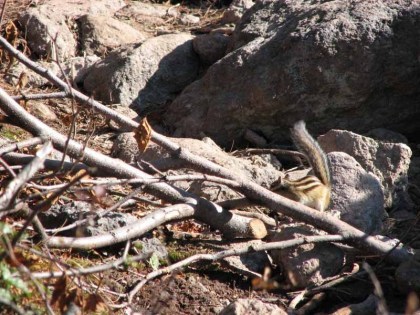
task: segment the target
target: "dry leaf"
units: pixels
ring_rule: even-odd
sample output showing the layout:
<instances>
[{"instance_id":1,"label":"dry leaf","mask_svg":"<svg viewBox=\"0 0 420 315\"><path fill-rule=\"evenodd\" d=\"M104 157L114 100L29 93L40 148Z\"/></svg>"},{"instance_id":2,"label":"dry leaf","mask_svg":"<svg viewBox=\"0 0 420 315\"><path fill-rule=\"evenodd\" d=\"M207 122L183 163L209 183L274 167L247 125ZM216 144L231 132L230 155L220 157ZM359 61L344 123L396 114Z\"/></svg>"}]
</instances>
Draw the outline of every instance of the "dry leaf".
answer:
<instances>
[{"instance_id":1,"label":"dry leaf","mask_svg":"<svg viewBox=\"0 0 420 315\"><path fill-rule=\"evenodd\" d=\"M19 33L19 32L15 24L11 21L9 21L6 25L5 30L6 36L5 36L8 42L12 44L15 48L16 47L16 43Z\"/></svg>"},{"instance_id":2,"label":"dry leaf","mask_svg":"<svg viewBox=\"0 0 420 315\"><path fill-rule=\"evenodd\" d=\"M16 89L17 91L21 91L25 88L28 83L28 76L26 72L24 70L20 75L17 83L16 84Z\"/></svg>"},{"instance_id":3,"label":"dry leaf","mask_svg":"<svg viewBox=\"0 0 420 315\"><path fill-rule=\"evenodd\" d=\"M142 154L146 149L151 138L151 135L152 129L148 122L146 117L144 117L140 122L138 128L136 128L134 136L137 142L139 150Z\"/></svg>"}]
</instances>

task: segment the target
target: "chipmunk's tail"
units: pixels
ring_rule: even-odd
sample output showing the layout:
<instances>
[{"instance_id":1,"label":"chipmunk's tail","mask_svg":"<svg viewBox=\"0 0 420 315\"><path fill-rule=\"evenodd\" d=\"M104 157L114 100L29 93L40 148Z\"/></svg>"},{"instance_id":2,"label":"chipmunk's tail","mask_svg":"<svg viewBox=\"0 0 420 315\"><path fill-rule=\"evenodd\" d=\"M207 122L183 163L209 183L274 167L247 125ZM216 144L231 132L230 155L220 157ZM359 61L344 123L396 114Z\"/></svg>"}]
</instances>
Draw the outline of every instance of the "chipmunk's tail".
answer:
<instances>
[{"instance_id":1,"label":"chipmunk's tail","mask_svg":"<svg viewBox=\"0 0 420 315\"><path fill-rule=\"evenodd\" d=\"M306 155L316 177L320 179L323 184L329 187L331 186L331 179L329 161L325 153L321 148L318 143L309 133L306 128L304 121L298 121L291 129L291 136L296 146L300 151Z\"/></svg>"}]
</instances>

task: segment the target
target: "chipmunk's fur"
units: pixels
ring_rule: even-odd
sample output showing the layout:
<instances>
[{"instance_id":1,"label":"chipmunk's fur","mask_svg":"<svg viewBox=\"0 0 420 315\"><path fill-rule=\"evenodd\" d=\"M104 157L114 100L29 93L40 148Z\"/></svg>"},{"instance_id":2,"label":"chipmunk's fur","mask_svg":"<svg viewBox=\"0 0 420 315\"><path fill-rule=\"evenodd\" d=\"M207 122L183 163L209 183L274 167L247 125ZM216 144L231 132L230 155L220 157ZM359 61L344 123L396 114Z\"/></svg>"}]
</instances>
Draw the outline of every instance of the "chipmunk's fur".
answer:
<instances>
[{"instance_id":1,"label":"chipmunk's fur","mask_svg":"<svg viewBox=\"0 0 420 315\"><path fill-rule=\"evenodd\" d=\"M298 121L291 130L291 136L296 146L307 158L312 168L314 175L309 175L297 180L290 180L287 178L281 178L272 185L272 190L283 196L296 201L313 208L322 211L326 210L330 202L331 186L331 179L328 159L326 155L314 138L310 135L306 129L304 121Z\"/></svg>"}]
</instances>

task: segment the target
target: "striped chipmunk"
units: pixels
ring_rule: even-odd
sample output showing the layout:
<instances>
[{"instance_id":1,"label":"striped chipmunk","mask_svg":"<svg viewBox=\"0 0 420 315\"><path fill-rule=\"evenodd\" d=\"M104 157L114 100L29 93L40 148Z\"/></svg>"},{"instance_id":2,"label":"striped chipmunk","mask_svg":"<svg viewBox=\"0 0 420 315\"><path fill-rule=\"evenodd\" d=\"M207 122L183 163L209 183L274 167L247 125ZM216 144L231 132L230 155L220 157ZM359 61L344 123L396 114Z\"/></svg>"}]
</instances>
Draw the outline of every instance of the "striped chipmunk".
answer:
<instances>
[{"instance_id":1,"label":"striped chipmunk","mask_svg":"<svg viewBox=\"0 0 420 315\"><path fill-rule=\"evenodd\" d=\"M312 168L313 175L309 175L297 180L289 180L287 175L280 178L271 185L271 190L285 197L301 203L305 205L321 211L326 210L330 202L331 186L331 179L328 158L317 142L308 132L303 121L298 121L291 129L291 137L298 150L302 152L307 158Z\"/></svg>"}]
</instances>

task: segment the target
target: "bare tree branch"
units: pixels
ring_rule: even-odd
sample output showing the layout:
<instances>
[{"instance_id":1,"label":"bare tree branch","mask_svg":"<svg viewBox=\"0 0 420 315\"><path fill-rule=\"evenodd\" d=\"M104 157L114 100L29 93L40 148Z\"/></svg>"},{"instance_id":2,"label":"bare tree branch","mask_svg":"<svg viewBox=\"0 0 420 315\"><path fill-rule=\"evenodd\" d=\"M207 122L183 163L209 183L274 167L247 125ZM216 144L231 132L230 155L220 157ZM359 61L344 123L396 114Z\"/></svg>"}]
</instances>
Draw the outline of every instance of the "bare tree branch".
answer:
<instances>
[{"instance_id":1,"label":"bare tree branch","mask_svg":"<svg viewBox=\"0 0 420 315\"><path fill-rule=\"evenodd\" d=\"M13 165L25 165L29 163L33 159L33 155L11 152L11 153L7 153L3 156L4 160ZM88 169L88 166L86 164L80 163L64 162L61 169L64 171L68 171L72 170L77 172L84 169ZM47 170L55 170L61 166L62 161L54 159L46 159L43 164L43 168ZM100 174L94 174L98 176L102 174Z\"/></svg>"},{"instance_id":2,"label":"bare tree branch","mask_svg":"<svg viewBox=\"0 0 420 315\"><path fill-rule=\"evenodd\" d=\"M121 178L151 178L151 175L143 172L117 159L112 158L97 152L89 148L83 149L82 145L72 140L68 141L68 138L58 132L45 124L38 119L27 112L12 99L4 90L0 88L0 103L1 109L20 123L22 127L31 132L45 137L47 135L58 149L64 150L67 145L68 153L72 157L77 158L83 155L82 161L89 165L97 167L102 173ZM187 192L164 183L152 183L144 187L146 191L172 203L188 203L196 208L195 214L197 219L202 221L221 231L228 237L234 237L239 234L242 237L263 238L266 234L266 230L259 230L250 229L250 219L233 214L225 210L216 204ZM261 222L260 229L265 226ZM245 235L248 232L252 234Z\"/></svg>"},{"instance_id":3,"label":"bare tree branch","mask_svg":"<svg viewBox=\"0 0 420 315\"><path fill-rule=\"evenodd\" d=\"M133 223L123 227L114 230L107 234L87 237L51 237L46 241L46 245L50 247L65 248L90 249L113 245L119 243L126 241L130 239L137 238L147 232L163 224L171 221L192 218L196 212L195 207L189 204L176 204L178 205L171 206L157 210L152 213Z\"/></svg>"}]
</instances>

